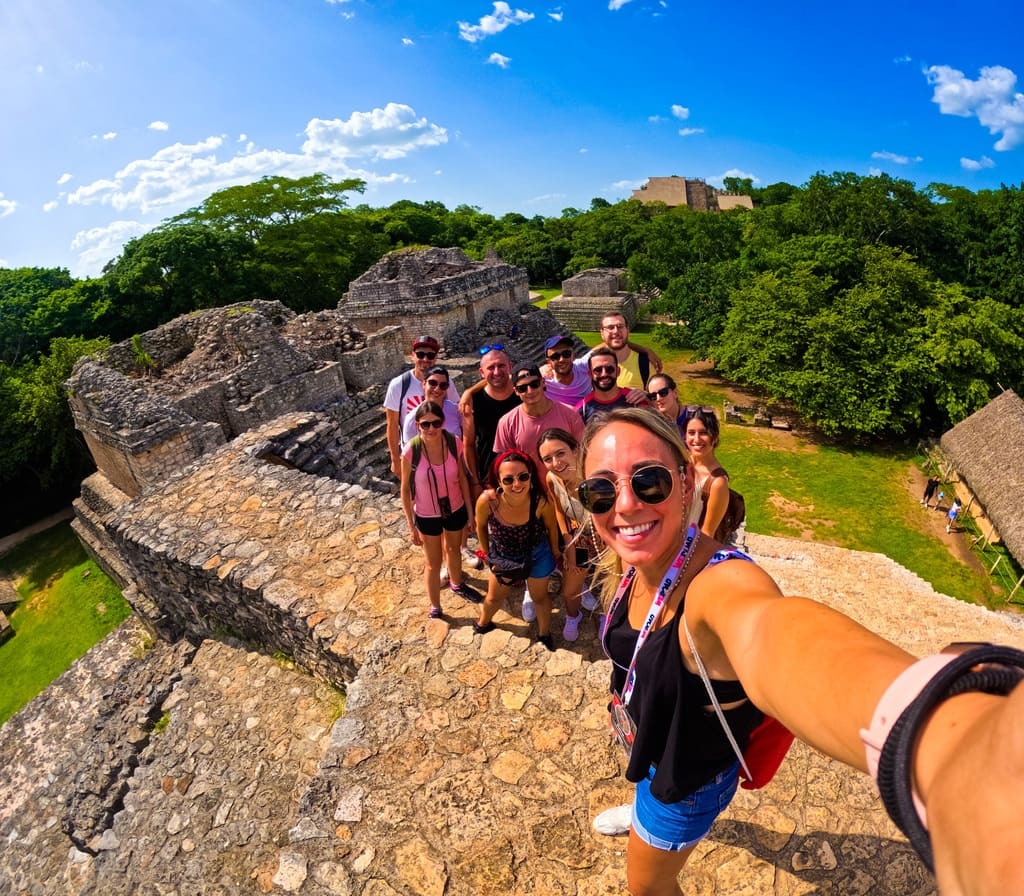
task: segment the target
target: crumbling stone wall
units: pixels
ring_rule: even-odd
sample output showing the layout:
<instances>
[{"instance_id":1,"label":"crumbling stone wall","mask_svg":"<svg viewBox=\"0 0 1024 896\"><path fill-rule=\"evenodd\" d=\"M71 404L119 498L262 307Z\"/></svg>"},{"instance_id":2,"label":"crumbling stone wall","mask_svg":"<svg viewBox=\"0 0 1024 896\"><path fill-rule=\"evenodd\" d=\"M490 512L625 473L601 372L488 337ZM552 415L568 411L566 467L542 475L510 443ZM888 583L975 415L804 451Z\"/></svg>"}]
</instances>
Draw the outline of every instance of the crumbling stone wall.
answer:
<instances>
[{"instance_id":1,"label":"crumbling stone wall","mask_svg":"<svg viewBox=\"0 0 1024 896\"><path fill-rule=\"evenodd\" d=\"M462 250L455 248L436 248L423 251L390 253L352 284L338 307L353 321L373 320L375 329L394 325L402 329L402 342L406 345L419 333L429 333L441 337L460 326L477 327L485 312L497 309L513 309L529 301L528 278L525 269L505 264L492 251L484 262L473 262Z\"/></svg>"}]
</instances>

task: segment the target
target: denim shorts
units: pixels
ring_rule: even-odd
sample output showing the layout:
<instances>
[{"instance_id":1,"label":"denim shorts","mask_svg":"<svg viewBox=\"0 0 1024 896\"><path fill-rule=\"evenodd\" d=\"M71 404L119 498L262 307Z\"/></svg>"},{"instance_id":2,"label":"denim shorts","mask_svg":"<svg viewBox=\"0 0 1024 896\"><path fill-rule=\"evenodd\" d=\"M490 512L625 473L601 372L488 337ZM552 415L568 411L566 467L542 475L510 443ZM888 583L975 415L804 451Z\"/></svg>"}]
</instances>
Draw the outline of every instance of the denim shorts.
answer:
<instances>
[{"instance_id":1,"label":"denim shorts","mask_svg":"<svg viewBox=\"0 0 1024 896\"><path fill-rule=\"evenodd\" d=\"M735 763L682 800L674 803L663 803L651 794L650 786L655 770L652 765L646 778L637 784L633 806L631 824L639 838L652 847L667 851L679 851L694 845L706 836L716 818L728 806L736 792L738 784L739 762Z\"/></svg>"},{"instance_id":2,"label":"denim shorts","mask_svg":"<svg viewBox=\"0 0 1024 896\"><path fill-rule=\"evenodd\" d=\"M538 543L533 550L531 559L530 578L544 578L549 576L554 572L556 565L555 559L548 541L546 538Z\"/></svg>"}]
</instances>

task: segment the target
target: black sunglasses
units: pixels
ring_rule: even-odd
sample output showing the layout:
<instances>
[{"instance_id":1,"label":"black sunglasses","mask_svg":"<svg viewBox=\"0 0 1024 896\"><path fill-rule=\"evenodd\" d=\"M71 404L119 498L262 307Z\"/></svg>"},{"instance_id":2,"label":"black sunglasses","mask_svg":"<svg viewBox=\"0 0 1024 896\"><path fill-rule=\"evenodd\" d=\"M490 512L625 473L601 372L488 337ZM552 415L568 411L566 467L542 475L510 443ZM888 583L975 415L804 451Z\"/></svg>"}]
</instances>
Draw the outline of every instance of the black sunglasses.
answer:
<instances>
[{"instance_id":1,"label":"black sunglasses","mask_svg":"<svg viewBox=\"0 0 1024 896\"><path fill-rule=\"evenodd\" d=\"M634 471L628 480L630 488L637 499L646 504L654 505L662 503L671 495L674 485L671 471L666 467L659 465L650 465ZM609 512L614 507L618 491L618 479L601 476L586 479L578 486L578 497L584 508L593 514L603 514Z\"/></svg>"},{"instance_id":2,"label":"black sunglasses","mask_svg":"<svg viewBox=\"0 0 1024 896\"><path fill-rule=\"evenodd\" d=\"M524 483L527 482L531 479L531 474L528 472L522 472L514 476L510 475L502 477L500 481L502 485L509 486L516 482Z\"/></svg>"},{"instance_id":3,"label":"black sunglasses","mask_svg":"<svg viewBox=\"0 0 1024 896\"><path fill-rule=\"evenodd\" d=\"M448 381L440 381L429 379L425 383L426 386L436 389L448 389Z\"/></svg>"},{"instance_id":4,"label":"black sunglasses","mask_svg":"<svg viewBox=\"0 0 1024 896\"><path fill-rule=\"evenodd\" d=\"M415 351L414 354L416 358L421 360L425 359L432 360L436 358L437 354L436 352L422 351Z\"/></svg>"},{"instance_id":5,"label":"black sunglasses","mask_svg":"<svg viewBox=\"0 0 1024 896\"><path fill-rule=\"evenodd\" d=\"M478 353L481 357L491 351L504 351L505 349L504 344L491 344L482 346L478 349Z\"/></svg>"},{"instance_id":6,"label":"black sunglasses","mask_svg":"<svg viewBox=\"0 0 1024 896\"><path fill-rule=\"evenodd\" d=\"M527 382L515 385L515 391L519 394L525 394L528 390L540 388L542 384L542 380L536 379Z\"/></svg>"},{"instance_id":7,"label":"black sunglasses","mask_svg":"<svg viewBox=\"0 0 1024 896\"><path fill-rule=\"evenodd\" d=\"M605 373L614 375L616 371L616 367L613 365L599 365L591 368L591 372L598 375Z\"/></svg>"},{"instance_id":8,"label":"black sunglasses","mask_svg":"<svg viewBox=\"0 0 1024 896\"><path fill-rule=\"evenodd\" d=\"M648 400L653 401L657 399L666 397L671 391L671 387L666 386L660 389L647 393Z\"/></svg>"},{"instance_id":9,"label":"black sunglasses","mask_svg":"<svg viewBox=\"0 0 1024 896\"><path fill-rule=\"evenodd\" d=\"M546 355L549 361L553 361L572 358L573 352L570 348L562 351L552 352Z\"/></svg>"},{"instance_id":10,"label":"black sunglasses","mask_svg":"<svg viewBox=\"0 0 1024 896\"><path fill-rule=\"evenodd\" d=\"M433 419L431 420L421 420L417 422L420 427L424 429L440 429L443 425L443 420Z\"/></svg>"}]
</instances>

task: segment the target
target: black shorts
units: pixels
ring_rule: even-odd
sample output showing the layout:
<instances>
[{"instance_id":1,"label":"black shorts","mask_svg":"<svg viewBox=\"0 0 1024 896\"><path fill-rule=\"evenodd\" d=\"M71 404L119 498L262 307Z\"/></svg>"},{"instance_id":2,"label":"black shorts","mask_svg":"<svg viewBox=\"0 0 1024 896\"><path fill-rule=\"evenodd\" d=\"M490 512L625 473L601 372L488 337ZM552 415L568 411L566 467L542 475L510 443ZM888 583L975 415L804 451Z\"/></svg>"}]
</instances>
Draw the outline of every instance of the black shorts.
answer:
<instances>
[{"instance_id":1,"label":"black shorts","mask_svg":"<svg viewBox=\"0 0 1024 896\"><path fill-rule=\"evenodd\" d=\"M437 537L442 535L443 531L448 531L452 532L464 529L468 522L467 507L463 505L446 519L439 517L422 517L418 515L414 515L415 524L418 531L425 535Z\"/></svg>"}]
</instances>

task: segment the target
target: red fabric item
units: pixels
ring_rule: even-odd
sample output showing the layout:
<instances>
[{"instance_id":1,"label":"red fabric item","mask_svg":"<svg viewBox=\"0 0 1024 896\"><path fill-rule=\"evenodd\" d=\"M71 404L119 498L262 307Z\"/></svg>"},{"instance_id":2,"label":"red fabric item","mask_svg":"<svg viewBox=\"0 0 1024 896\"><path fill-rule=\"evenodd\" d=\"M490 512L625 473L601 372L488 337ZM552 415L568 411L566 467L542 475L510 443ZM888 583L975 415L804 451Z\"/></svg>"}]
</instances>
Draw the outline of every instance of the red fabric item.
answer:
<instances>
[{"instance_id":1,"label":"red fabric item","mask_svg":"<svg viewBox=\"0 0 1024 896\"><path fill-rule=\"evenodd\" d=\"M766 715L760 725L752 731L743 756L753 778L748 780L741 766L740 773L742 788L750 790L759 789L767 785L776 774L794 739L794 735L776 719Z\"/></svg>"}]
</instances>

